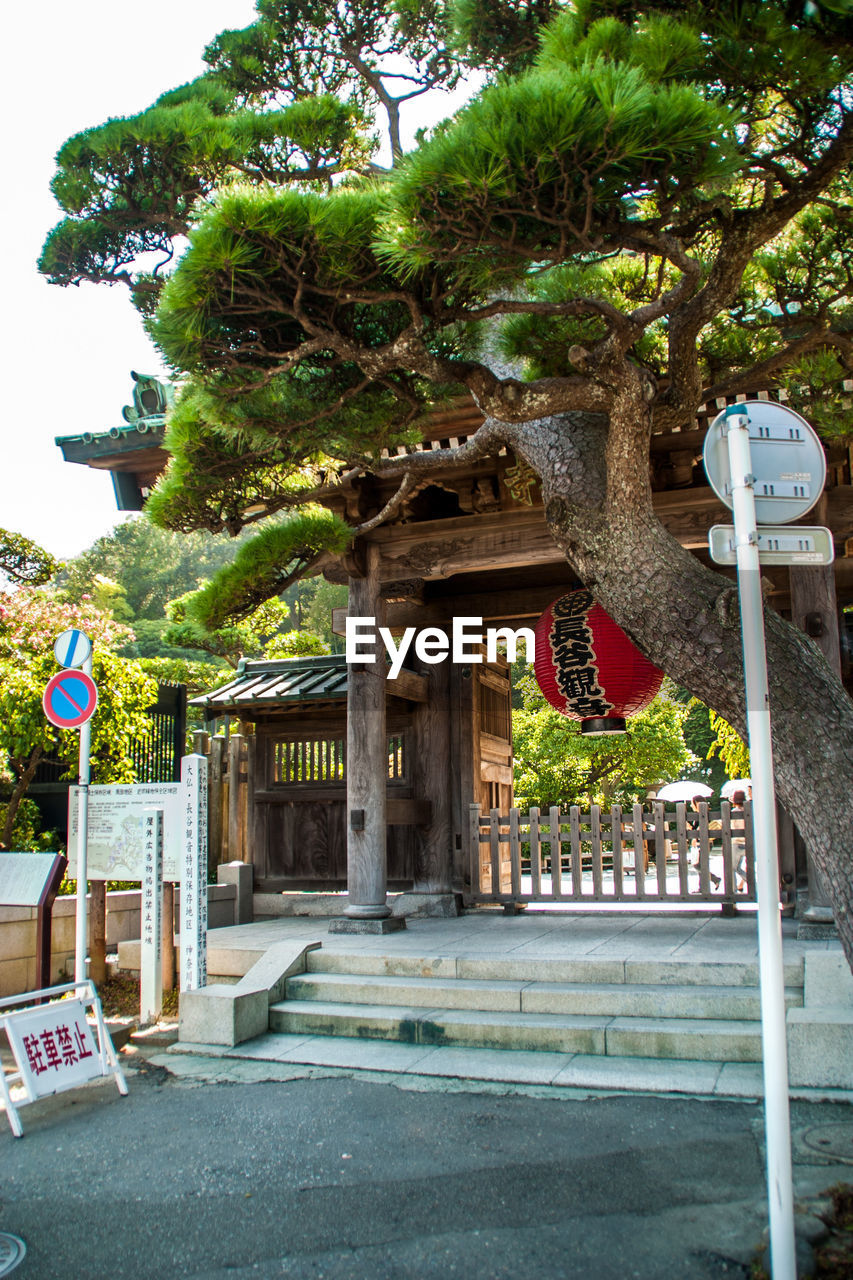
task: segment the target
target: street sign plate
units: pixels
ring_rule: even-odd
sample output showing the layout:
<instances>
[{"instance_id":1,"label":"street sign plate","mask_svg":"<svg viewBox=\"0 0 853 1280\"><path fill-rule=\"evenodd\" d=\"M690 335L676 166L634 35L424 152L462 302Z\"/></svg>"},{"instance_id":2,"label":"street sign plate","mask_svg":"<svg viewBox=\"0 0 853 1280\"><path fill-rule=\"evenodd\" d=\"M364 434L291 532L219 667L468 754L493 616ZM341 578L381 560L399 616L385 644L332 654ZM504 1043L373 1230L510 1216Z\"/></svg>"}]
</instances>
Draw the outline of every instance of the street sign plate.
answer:
<instances>
[{"instance_id":1,"label":"street sign plate","mask_svg":"<svg viewBox=\"0 0 853 1280\"><path fill-rule=\"evenodd\" d=\"M83 632L77 629L68 629L58 636L54 645L54 653L57 663L66 668L76 668L82 666L92 653L92 646L89 637Z\"/></svg>"},{"instance_id":2,"label":"street sign plate","mask_svg":"<svg viewBox=\"0 0 853 1280\"><path fill-rule=\"evenodd\" d=\"M48 720L57 727L68 729L77 728L90 719L96 708L98 699L97 688L93 680L84 672L73 670L66 670L58 673L50 679L43 695L43 707Z\"/></svg>"},{"instance_id":3,"label":"street sign plate","mask_svg":"<svg viewBox=\"0 0 853 1280\"><path fill-rule=\"evenodd\" d=\"M821 441L809 423L794 411L773 401L748 401L738 406L748 413L751 461L753 475L756 519L759 525L785 524L803 516L815 505L823 489L826 473L826 459ZM708 479L717 496L731 509L733 505L725 410L714 419L705 438L704 461Z\"/></svg>"},{"instance_id":4,"label":"street sign plate","mask_svg":"<svg viewBox=\"0 0 853 1280\"><path fill-rule=\"evenodd\" d=\"M758 531L759 564L772 565L830 565L834 559L834 548L832 534L829 529L821 526L759 526ZM735 565L737 561L735 529L730 525L713 525L709 531L709 547L712 560L716 563L724 565Z\"/></svg>"}]
</instances>

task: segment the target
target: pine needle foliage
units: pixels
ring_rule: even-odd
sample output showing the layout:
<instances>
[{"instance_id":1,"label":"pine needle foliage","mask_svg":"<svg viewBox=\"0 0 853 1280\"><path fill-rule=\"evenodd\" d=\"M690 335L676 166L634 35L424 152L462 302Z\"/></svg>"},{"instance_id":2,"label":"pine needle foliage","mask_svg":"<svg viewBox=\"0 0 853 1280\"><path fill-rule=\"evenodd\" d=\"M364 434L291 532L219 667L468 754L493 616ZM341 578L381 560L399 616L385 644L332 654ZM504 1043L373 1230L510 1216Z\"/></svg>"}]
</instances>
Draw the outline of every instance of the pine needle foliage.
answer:
<instances>
[{"instance_id":1,"label":"pine needle foliage","mask_svg":"<svg viewBox=\"0 0 853 1280\"><path fill-rule=\"evenodd\" d=\"M187 617L212 632L228 621L245 618L261 604L284 591L322 551L342 552L348 547L352 536L349 526L329 512L319 509L308 509L281 522L267 525L253 539L241 546L232 564L222 570L207 584L185 599Z\"/></svg>"},{"instance_id":2,"label":"pine needle foliage","mask_svg":"<svg viewBox=\"0 0 853 1280\"><path fill-rule=\"evenodd\" d=\"M649 0L450 0L258 0L256 23L218 36L205 51L209 71L132 117L111 120L71 138L60 151L54 190L67 215L45 244L40 268L54 283L129 283L153 337L183 388L167 429L171 463L150 501L151 517L166 529L229 531L310 502L345 469L387 470L387 453L414 445L429 408L463 391L515 424L609 399L615 347L648 385L652 412L670 430L685 426L707 393L730 395L753 368L811 402L829 432L844 406L829 380L851 372L851 208L850 166L835 159L852 123L853 23L844 0ZM468 104L404 151L400 110L429 89L453 89L465 69L476 71L479 87ZM525 365L502 401L487 403L495 352ZM282 579L259 561L251 570L274 594ZM763 216L767 224L741 263L738 247ZM379 130L386 133L390 165L379 163ZM237 609L257 598L238 588L232 598Z\"/></svg>"}]
</instances>

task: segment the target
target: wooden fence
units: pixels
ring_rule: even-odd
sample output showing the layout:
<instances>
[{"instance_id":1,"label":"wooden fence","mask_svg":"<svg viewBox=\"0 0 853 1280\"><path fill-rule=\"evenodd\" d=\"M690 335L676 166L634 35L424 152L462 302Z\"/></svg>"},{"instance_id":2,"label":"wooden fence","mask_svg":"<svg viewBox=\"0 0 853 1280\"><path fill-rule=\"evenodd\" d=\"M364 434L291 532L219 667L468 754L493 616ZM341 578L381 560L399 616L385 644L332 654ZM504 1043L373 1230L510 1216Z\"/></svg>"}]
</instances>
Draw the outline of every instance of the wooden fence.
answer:
<instances>
[{"instance_id":1,"label":"wooden fence","mask_svg":"<svg viewBox=\"0 0 853 1280\"><path fill-rule=\"evenodd\" d=\"M616 805L608 810L592 805L588 813L573 805L566 814L554 807L542 812L535 807L525 814L514 808L505 816L495 809L484 815L477 804L469 807L469 849L472 902L692 902L734 904L755 901L755 885L751 804L735 812L725 800L714 812L703 802L696 813L681 802L669 811L662 802L654 802L650 811L637 804L629 810Z\"/></svg>"}]
</instances>

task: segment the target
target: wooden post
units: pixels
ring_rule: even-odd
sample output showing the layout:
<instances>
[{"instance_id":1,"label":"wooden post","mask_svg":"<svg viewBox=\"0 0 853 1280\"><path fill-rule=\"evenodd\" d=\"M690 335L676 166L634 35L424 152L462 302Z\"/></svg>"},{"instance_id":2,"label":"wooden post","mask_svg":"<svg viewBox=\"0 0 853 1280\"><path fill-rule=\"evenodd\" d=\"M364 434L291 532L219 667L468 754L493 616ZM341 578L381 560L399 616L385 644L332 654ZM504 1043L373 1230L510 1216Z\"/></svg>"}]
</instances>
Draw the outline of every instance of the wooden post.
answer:
<instances>
[{"instance_id":1,"label":"wooden post","mask_svg":"<svg viewBox=\"0 0 853 1280\"><path fill-rule=\"evenodd\" d=\"M228 804L227 827L227 861L242 860L241 818L241 772L245 739L242 734L232 733L228 742ZM214 865L223 859L219 855Z\"/></svg>"},{"instance_id":2,"label":"wooden post","mask_svg":"<svg viewBox=\"0 0 853 1280\"><path fill-rule=\"evenodd\" d=\"M841 660L838 609L833 566L790 566L789 571L792 622L812 638L826 658L832 670L841 678ZM821 923L832 923L831 897L825 881L807 849L808 903L804 918Z\"/></svg>"},{"instance_id":3,"label":"wooden post","mask_svg":"<svg viewBox=\"0 0 853 1280\"><path fill-rule=\"evenodd\" d=\"M90 942L89 949L89 975L98 987L102 985L106 977L106 880L91 880L90 884L89 899Z\"/></svg>"},{"instance_id":4,"label":"wooden post","mask_svg":"<svg viewBox=\"0 0 853 1280\"><path fill-rule=\"evenodd\" d=\"M214 868L225 859L223 828L223 781L226 740L223 736L215 736L210 741L210 750L208 755L209 769L209 813L208 820L209 856L211 867Z\"/></svg>"},{"instance_id":5,"label":"wooden post","mask_svg":"<svg viewBox=\"0 0 853 1280\"><path fill-rule=\"evenodd\" d=\"M165 880L163 887L163 909L161 925L162 931L162 984L164 992L170 992L175 988L176 982L175 950L174 939L174 883Z\"/></svg>"},{"instance_id":6,"label":"wooden post","mask_svg":"<svg viewBox=\"0 0 853 1280\"><path fill-rule=\"evenodd\" d=\"M415 846L416 854L414 884L415 892L446 894L452 893L452 824L451 803L450 662L446 661L433 666L424 666L423 673L429 680L428 702L418 705L414 719L412 774L415 798L430 802L431 814L429 826L415 828Z\"/></svg>"},{"instance_id":7,"label":"wooden post","mask_svg":"<svg viewBox=\"0 0 853 1280\"><path fill-rule=\"evenodd\" d=\"M383 647L377 635L374 662L351 663L348 668L347 723L347 866L348 900L344 915L360 919L381 919L391 915L386 899L387 872L386 823L388 752L386 725L386 670ZM376 627L384 623L384 601L379 589L378 548L368 545L367 550L367 570L364 578L349 578L348 616L373 619Z\"/></svg>"}]
</instances>

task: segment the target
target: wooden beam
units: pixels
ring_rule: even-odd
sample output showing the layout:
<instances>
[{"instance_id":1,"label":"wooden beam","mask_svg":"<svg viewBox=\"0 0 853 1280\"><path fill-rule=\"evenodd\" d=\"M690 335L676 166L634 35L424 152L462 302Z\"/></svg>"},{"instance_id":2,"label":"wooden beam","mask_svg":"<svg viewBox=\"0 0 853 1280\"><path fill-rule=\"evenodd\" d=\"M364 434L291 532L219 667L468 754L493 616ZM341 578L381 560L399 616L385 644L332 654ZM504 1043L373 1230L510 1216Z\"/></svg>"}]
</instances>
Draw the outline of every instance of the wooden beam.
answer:
<instances>
[{"instance_id":1,"label":"wooden beam","mask_svg":"<svg viewBox=\"0 0 853 1280\"><path fill-rule=\"evenodd\" d=\"M400 698L412 702L425 703L429 700L430 692L430 686L429 677L403 668L394 679L388 679L386 683L387 696Z\"/></svg>"}]
</instances>

